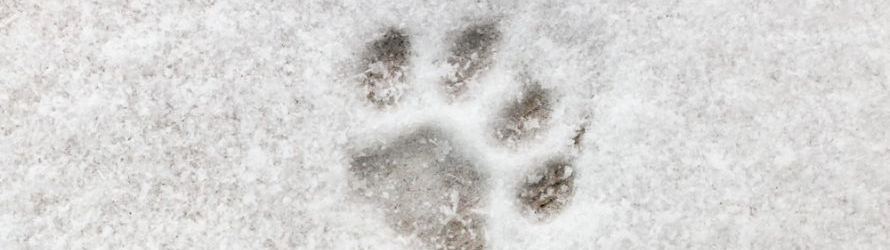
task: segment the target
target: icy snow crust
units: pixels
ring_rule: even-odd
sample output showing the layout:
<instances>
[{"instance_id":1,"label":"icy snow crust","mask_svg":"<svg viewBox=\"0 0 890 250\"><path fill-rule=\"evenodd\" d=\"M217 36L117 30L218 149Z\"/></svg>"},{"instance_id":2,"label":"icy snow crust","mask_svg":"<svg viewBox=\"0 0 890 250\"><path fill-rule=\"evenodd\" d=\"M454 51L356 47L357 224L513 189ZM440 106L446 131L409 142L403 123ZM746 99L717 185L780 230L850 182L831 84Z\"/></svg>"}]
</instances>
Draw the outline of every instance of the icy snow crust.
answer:
<instances>
[{"instance_id":1,"label":"icy snow crust","mask_svg":"<svg viewBox=\"0 0 890 250\"><path fill-rule=\"evenodd\" d=\"M436 238L450 235L488 249L878 249L890 245L890 133L890 46L890 5L879 0L854 3L777 1L451 1L436 3L421 1L130 1L124 3L51 1L7 1L0 5L0 249L421 249L462 245ZM407 62L388 78L399 85L377 104L368 99L368 48L393 28L411 39ZM555 214L542 220L529 215L521 198L523 187L558 185L569 171L572 175L571 199ZM477 71L458 71L462 58L481 58L453 52L452 47L469 28L495 24L498 36L488 57ZM549 99L540 119L513 119L509 114L539 114L534 112L511 112L511 105L523 103L535 82ZM385 201L386 183L416 176L430 180L413 187L432 190L391 193ZM427 163L436 169L400 168L393 177L366 177L392 167L387 161ZM531 178L554 159L568 161L561 174ZM437 171L454 172L474 182L452 186ZM425 138L447 143L423 146L404 140L434 130ZM406 216L429 222L412 228L395 223ZM364 157L393 156L373 159L367 172L355 167ZM468 206L450 206L455 196L474 197ZM375 72L385 76L392 64L378 64ZM497 133L521 128L535 128L515 135ZM427 200L438 209L418 211ZM393 210L392 205L406 204L410 210Z\"/></svg>"}]
</instances>

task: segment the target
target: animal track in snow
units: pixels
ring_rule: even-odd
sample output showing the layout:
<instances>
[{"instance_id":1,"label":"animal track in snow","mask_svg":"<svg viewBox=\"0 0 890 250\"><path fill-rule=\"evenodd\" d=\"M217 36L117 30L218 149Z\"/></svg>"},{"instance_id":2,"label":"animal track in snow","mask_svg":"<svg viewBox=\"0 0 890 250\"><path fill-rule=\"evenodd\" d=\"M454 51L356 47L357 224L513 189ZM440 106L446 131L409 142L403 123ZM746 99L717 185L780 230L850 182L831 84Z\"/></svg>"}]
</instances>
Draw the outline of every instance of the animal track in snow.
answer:
<instances>
[{"instance_id":1,"label":"animal track in snow","mask_svg":"<svg viewBox=\"0 0 890 250\"><path fill-rule=\"evenodd\" d=\"M543 89L536 81L525 85L523 91L520 96L511 102L502 113L501 118L495 126L495 135L499 140L510 143L519 141L534 135L539 130L546 126L546 123L550 117L552 110L551 92Z\"/></svg>"},{"instance_id":2,"label":"animal track in snow","mask_svg":"<svg viewBox=\"0 0 890 250\"><path fill-rule=\"evenodd\" d=\"M527 178L518 191L517 196L524 207L523 213L535 220L539 221L548 219L560 212L562 209L570 200L574 191L574 183L575 175L574 170L571 165L563 161L557 160L547 162L543 168L534 170L533 173L526 175Z\"/></svg>"},{"instance_id":3,"label":"animal track in snow","mask_svg":"<svg viewBox=\"0 0 890 250\"><path fill-rule=\"evenodd\" d=\"M367 68L363 73L362 84L367 90L366 96L369 101L380 107L391 105L397 102L406 86L406 74L405 70L408 65L411 54L411 44L409 38L403 31L393 28L388 30L379 38L370 44L364 57L363 61Z\"/></svg>"},{"instance_id":4,"label":"animal track in snow","mask_svg":"<svg viewBox=\"0 0 890 250\"><path fill-rule=\"evenodd\" d=\"M467 158L464 153L443 132L431 127L425 127L399 138L381 148L371 147L353 156L350 170L354 178L353 187L361 195L384 206L389 224L399 232L416 235L437 249L483 249L484 245L483 218L477 211L486 191L485 186L486 176L475 163Z\"/></svg>"},{"instance_id":5,"label":"animal track in snow","mask_svg":"<svg viewBox=\"0 0 890 250\"><path fill-rule=\"evenodd\" d=\"M390 227L402 234L416 237L429 249L486 249L486 218L484 210L492 184L486 167L468 151L470 147L466 147L456 142L448 127L437 124L427 125L404 131L387 142L356 145L360 149L350 155L349 184L352 193L382 210ZM369 42L362 60L365 65L361 82L368 102L375 107L399 106L400 97L408 83L405 76L412 64L411 37L401 29L390 28ZM440 84L444 95L455 97L477 88L467 88L472 84L484 89L478 78L495 64L502 34L496 22L471 24L456 33L445 43L452 43L445 61L450 67ZM487 136L501 142L500 146L515 146L542 131L547 130L556 102L554 94L529 76L515 78L522 91L502 100L503 106L492 122L486 125L491 133L477 136ZM575 170L567 160L551 160L517 182L515 201L517 212L537 223L556 216L568 205L574 192ZM550 159L565 159L554 155Z\"/></svg>"},{"instance_id":6,"label":"animal track in snow","mask_svg":"<svg viewBox=\"0 0 890 250\"><path fill-rule=\"evenodd\" d=\"M496 51L495 45L500 40L501 34L494 22L485 23L472 25L462 31L459 36L455 39L451 48L451 55L447 60L453 69L453 73L445 78L444 82L446 90L450 93L455 95L459 95L466 91L468 82L472 81L472 79L482 73L493 63L492 60L493 55Z\"/></svg>"}]
</instances>

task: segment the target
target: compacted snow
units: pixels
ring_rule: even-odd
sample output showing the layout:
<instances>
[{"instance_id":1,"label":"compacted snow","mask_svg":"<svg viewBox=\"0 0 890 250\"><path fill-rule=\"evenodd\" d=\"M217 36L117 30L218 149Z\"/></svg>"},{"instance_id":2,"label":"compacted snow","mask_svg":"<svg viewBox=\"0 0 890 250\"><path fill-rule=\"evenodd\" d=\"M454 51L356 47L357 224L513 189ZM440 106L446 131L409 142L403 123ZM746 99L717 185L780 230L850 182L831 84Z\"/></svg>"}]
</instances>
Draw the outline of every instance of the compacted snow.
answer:
<instances>
[{"instance_id":1,"label":"compacted snow","mask_svg":"<svg viewBox=\"0 0 890 250\"><path fill-rule=\"evenodd\" d=\"M852 3L833 1L441 1L138 1L112 2L12 0L0 3L0 249L878 249L890 245L890 3L875 0Z\"/></svg>"}]
</instances>

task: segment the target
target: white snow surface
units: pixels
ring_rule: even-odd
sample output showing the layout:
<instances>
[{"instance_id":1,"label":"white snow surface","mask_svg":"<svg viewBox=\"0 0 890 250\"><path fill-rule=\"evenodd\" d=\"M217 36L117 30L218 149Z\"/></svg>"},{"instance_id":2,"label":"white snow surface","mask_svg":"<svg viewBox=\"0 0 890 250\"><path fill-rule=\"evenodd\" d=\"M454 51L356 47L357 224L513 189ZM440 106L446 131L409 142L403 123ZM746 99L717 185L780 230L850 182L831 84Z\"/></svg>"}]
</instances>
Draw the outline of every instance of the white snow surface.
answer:
<instances>
[{"instance_id":1,"label":"white snow surface","mask_svg":"<svg viewBox=\"0 0 890 250\"><path fill-rule=\"evenodd\" d=\"M472 155L491 179L484 209L488 249L879 249L890 246L890 33L890 1L842 1L669 0L657 1L355 1L238 1L234 0L174 1L145 0L117 1L3 0L0 4L0 249L417 249L417 239L390 229L379 210L350 196L347 180L351 153L431 124L454 135L454 142ZM367 102L357 79L360 58L370 39L389 27L403 28L411 38L412 53L407 87L395 106L380 109ZM497 20L502 36L491 68L461 97L451 101L440 86L451 37L462 28L477 20ZM576 188L570 204L550 221L533 222L520 215L514 189L530 169L553 156L572 157ZM530 140L507 147L492 137L491 125L504 103L519 97L518 75L531 76L556 95L557 104L546 129ZM587 124L581 145L572 147L573 132L582 124Z\"/></svg>"}]
</instances>

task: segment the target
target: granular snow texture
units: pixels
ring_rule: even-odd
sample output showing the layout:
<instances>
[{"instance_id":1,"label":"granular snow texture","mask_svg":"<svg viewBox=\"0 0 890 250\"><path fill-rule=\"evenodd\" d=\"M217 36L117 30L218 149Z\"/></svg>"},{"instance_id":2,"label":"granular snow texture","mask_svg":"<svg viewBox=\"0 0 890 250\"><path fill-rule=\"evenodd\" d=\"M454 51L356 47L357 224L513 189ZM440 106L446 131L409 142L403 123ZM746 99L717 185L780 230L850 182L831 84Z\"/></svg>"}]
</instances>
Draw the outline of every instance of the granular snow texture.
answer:
<instances>
[{"instance_id":1,"label":"granular snow texture","mask_svg":"<svg viewBox=\"0 0 890 250\"><path fill-rule=\"evenodd\" d=\"M878 0L845 1L671 0L639 1L483 1L279 0L116 1L0 0L0 249L704 249L881 249L890 245L890 2Z\"/></svg>"}]
</instances>

